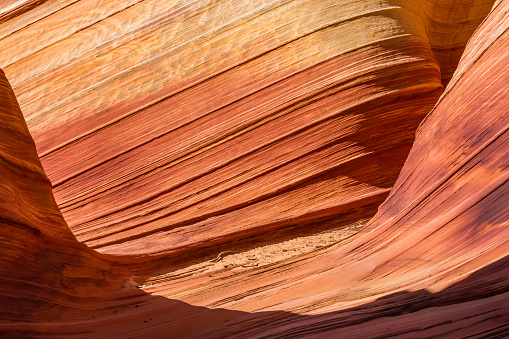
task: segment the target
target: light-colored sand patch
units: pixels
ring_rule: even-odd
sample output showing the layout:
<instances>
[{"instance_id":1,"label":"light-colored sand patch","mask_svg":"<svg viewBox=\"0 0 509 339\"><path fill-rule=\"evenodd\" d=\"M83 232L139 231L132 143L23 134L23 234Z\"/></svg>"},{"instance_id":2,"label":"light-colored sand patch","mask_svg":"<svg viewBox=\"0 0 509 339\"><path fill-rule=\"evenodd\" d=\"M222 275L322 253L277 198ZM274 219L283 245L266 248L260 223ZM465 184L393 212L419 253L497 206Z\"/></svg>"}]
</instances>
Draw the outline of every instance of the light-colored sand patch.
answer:
<instances>
[{"instance_id":1,"label":"light-colored sand patch","mask_svg":"<svg viewBox=\"0 0 509 339\"><path fill-rule=\"evenodd\" d=\"M362 220L351 225L338 229L325 231L312 235L299 237L278 243L266 245L250 249L237 249L234 251L224 251L219 257L219 253L205 261L193 264L181 269L149 279L141 288L147 288L160 281L165 281L185 278L186 277L200 275L208 275L212 277L216 274L222 273L226 271L243 271L281 261L319 249L325 246L332 245L360 231L366 224L367 220Z\"/></svg>"}]
</instances>

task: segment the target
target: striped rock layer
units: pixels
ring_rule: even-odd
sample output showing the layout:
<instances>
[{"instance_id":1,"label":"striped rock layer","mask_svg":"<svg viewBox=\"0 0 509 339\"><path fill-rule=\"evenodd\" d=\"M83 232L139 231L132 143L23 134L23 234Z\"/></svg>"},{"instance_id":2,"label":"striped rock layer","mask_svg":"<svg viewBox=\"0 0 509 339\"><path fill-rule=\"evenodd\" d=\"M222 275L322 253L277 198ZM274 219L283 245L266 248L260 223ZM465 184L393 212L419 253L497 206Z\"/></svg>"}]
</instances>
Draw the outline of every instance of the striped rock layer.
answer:
<instances>
[{"instance_id":1,"label":"striped rock layer","mask_svg":"<svg viewBox=\"0 0 509 339\"><path fill-rule=\"evenodd\" d=\"M509 76L509 0L498 3L470 40L454 75L433 109L419 126L413 146L390 194L364 230L342 242L278 263L241 272L225 271L215 276L171 274L175 258L171 234L154 233L102 247L105 251L143 254L139 256L111 256L97 252L77 241L59 211L14 93L2 73L0 80L0 250L4 259L0 269L0 335L8 337L169 337L253 338L268 337L428 337L437 336L460 337L503 337L509 334L509 211L506 206L509 189L509 101L507 83ZM380 105L416 104L419 93ZM189 241L206 242L205 238L190 231ZM315 182L334 181L340 174L331 175ZM404 72L394 74L394 81L404 79ZM209 237L224 237L217 228ZM414 77L415 86L419 88L422 77ZM392 156L380 164L391 165ZM11 13L9 9L0 7L0 13ZM272 200L263 213L278 202ZM268 137L268 133L259 133L256 138ZM269 199L289 193L284 190ZM63 3L47 1L46 6ZM261 184L268 189L273 181ZM301 150L304 144L288 151ZM345 219L337 212L338 222ZM373 102L385 102L383 96ZM245 220L255 217L246 213ZM348 93L348 87L337 93ZM130 202L127 197L118 204Z\"/></svg>"},{"instance_id":2,"label":"striped rock layer","mask_svg":"<svg viewBox=\"0 0 509 339\"><path fill-rule=\"evenodd\" d=\"M229 247L235 243L272 241L297 234L308 234L372 217L391 189L412 145L417 125L435 104L456 65L468 39L493 6L493 0L478 1L336 0L178 1L156 0L62 0L54 1L24 1L0 7L0 63L15 92L65 220L80 241L104 253L146 255Z\"/></svg>"},{"instance_id":3,"label":"striped rock layer","mask_svg":"<svg viewBox=\"0 0 509 339\"><path fill-rule=\"evenodd\" d=\"M0 265L0 334L7 323L26 320L32 321L57 320L60 312L55 312L56 305L66 306L77 305L83 306L86 301L80 294L90 292L97 295L97 286L104 284L104 289L108 289L108 284L102 274L111 268L101 259L102 255L89 249L83 244L78 242L68 227L59 211L52 194L50 182L43 170L33 142L15 97L4 74L0 71L0 252L2 256L2 265Z\"/></svg>"}]
</instances>

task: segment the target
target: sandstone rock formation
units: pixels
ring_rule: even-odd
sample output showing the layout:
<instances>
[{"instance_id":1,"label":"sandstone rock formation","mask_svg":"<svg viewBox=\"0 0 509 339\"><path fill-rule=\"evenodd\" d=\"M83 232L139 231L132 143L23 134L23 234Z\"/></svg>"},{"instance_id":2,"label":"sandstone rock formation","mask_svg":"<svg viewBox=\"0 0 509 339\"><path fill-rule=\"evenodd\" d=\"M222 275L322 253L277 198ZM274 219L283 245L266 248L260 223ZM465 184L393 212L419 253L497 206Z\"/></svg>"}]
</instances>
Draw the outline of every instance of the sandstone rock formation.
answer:
<instances>
[{"instance_id":1,"label":"sandstone rock formation","mask_svg":"<svg viewBox=\"0 0 509 339\"><path fill-rule=\"evenodd\" d=\"M3 74L0 78L0 248L5 264L0 267L0 333L7 336L140 337L292 337L469 336L503 337L509 333L508 155L509 1L500 1L472 37L450 82L447 75L467 40L494 2L453 1L431 6L432 2L349 1L338 11L325 1L245 2L246 19L226 2L182 2L169 9L149 2L61 1L0 6L0 60L19 100L62 212L78 238L104 252L129 255L113 256L94 251L77 240L59 212L15 96ZM196 258L242 239L252 241L366 219L386 196L397 177L393 190L365 229L346 240L284 261L245 270L224 269L212 274L179 273L179 261ZM36 41L32 39L51 17L53 30ZM91 11L81 17L68 15L78 7ZM419 128L409 155L416 127L436 103ZM443 83L448 85L437 104ZM180 27L171 26L177 16Z\"/></svg>"},{"instance_id":2,"label":"sandstone rock formation","mask_svg":"<svg viewBox=\"0 0 509 339\"><path fill-rule=\"evenodd\" d=\"M87 303L80 294L87 291L86 285L97 293L97 287L101 284L107 285L102 274L101 266L106 267L102 262L100 254L89 249L75 239L59 211L52 194L50 181L44 173L33 142L14 95L2 72L0 76L0 183L0 241L2 260L0 267L1 290L0 317L3 326L8 321L18 321L28 319L41 321L58 318L54 309L55 304Z\"/></svg>"},{"instance_id":3,"label":"sandstone rock formation","mask_svg":"<svg viewBox=\"0 0 509 339\"><path fill-rule=\"evenodd\" d=\"M493 1L383 1L237 1L127 1L48 1L26 12L22 9L35 2L24 1L9 12L12 17L0 26L0 62L18 98L62 214L79 240L102 252L117 254L155 254L191 248L230 247L233 241L259 241L322 229L372 217L392 186L412 144L415 128L436 102L470 35L491 9Z\"/></svg>"}]
</instances>

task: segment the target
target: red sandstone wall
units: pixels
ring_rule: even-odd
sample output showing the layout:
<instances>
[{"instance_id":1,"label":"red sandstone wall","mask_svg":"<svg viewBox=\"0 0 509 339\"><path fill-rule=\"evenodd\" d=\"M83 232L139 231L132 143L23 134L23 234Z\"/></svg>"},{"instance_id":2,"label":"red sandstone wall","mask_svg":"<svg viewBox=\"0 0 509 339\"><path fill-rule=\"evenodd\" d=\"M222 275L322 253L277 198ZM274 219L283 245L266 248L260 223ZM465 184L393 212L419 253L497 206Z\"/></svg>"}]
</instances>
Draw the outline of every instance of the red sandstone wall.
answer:
<instances>
[{"instance_id":1,"label":"red sandstone wall","mask_svg":"<svg viewBox=\"0 0 509 339\"><path fill-rule=\"evenodd\" d=\"M114 258L92 251L76 241L59 212L14 95L4 76L0 80L0 248L4 263L0 268L0 334L7 336L71 336L76 337L135 336L256 337L271 336L373 337L380 336L505 336L509 331L508 213L507 206L509 156L508 114L509 100L507 93L509 35L508 0L499 3L470 41L457 71L436 106L420 126L412 149L390 195L365 230L343 242L293 259L241 273L226 272L216 276L174 276L164 273L171 269L172 251L161 244L170 257L149 257L142 260L131 257ZM117 249L133 250L136 246L125 243ZM152 281L152 286L136 289L145 281Z\"/></svg>"},{"instance_id":2,"label":"red sandstone wall","mask_svg":"<svg viewBox=\"0 0 509 339\"><path fill-rule=\"evenodd\" d=\"M66 224L54 200L51 189L51 184L43 170L33 142L15 97L4 74L0 71L0 252L2 256L2 263L0 267L0 317L3 327L7 322L25 320L34 321L57 320L64 307L76 307L77 303L81 309L87 302L80 293L89 293L91 288L97 294L98 278L107 291L108 285L103 272L110 270L99 254L92 251L77 241Z\"/></svg>"},{"instance_id":3,"label":"red sandstone wall","mask_svg":"<svg viewBox=\"0 0 509 339\"><path fill-rule=\"evenodd\" d=\"M436 102L470 35L489 11L494 1L447 1L439 4L429 1L244 1L77 1L48 1L24 13L30 1L21 2L15 16L0 25L0 62L15 91L65 219L79 240L103 252L119 254L154 254L194 247L228 246L233 240L261 241L290 234L307 233L371 217L390 190L409 151L417 125Z\"/></svg>"}]
</instances>

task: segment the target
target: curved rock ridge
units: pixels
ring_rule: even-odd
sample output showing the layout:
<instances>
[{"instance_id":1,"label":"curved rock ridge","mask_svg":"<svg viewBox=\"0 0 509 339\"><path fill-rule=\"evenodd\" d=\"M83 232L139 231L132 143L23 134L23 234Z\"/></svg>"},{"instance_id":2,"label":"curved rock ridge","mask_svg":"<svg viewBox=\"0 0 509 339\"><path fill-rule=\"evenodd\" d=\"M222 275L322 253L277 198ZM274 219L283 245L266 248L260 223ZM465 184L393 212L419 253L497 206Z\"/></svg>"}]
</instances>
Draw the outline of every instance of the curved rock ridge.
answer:
<instances>
[{"instance_id":1,"label":"curved rock ridge","mask_svg":"<svg viewBox=\"0 0 509 339\"><path fill-rule=\"evenodd\" d=\"M507 83L509 76L509 0L499 3L471 39L454 76L435 107L418 128L414 145L390 194L366 228L354 236L343 241L285 261L243 271L221 270L213 274L182 274L170 267L165 257L113 257L93 251L78 242L68 229L51 195L50 183L43 171L14 95L2 73L0 80L0 248L4 265L0 266L0 335L8 337L189 337L202 338L347 337L356 338L393 337L506 337L509 333L509 211L507 207L509 188L509 101Z\"/></svg>"},{"instance_id":2,"label":"curved rock ridge","mask_svg":"<svg viewBox=\"0 0 509 339\"><path fill-rule=\"evenodd\" d=\"M0 270L0 337L24 337L52 335L52 327L44 327L50 323L59 322L58 328L62 329L62 322L72 321L78 323L112 311L109 301L116 308L125 308L133 304L133 298L143 293L136 289L132 276L140 272L147 273L159 265L168 266L163 257L149 262L132 257L115 257L99 253L80 243L72 233L59 210L52 193L51 183L44 172L34 144L15 96L4 74L0 69L0 252L2 259ZM81 329L69 332L78 335L86 335L89 331Z\"/></svg>"},{"instance_id":3,"label":"curved rock ridge","mask_svg":"<svg viewBox=\"0 0 509 339\"><path fill-rule=\"evenodd\" d=\"M509 74L509 4L507 0L499 3L469 42L455 75L434 109L427 116L417 131L415 143L392 191L368 226L356 235L340 243L291 260L235 275L225 271L212 278L164 276L148 279L154 284L145 291L213 310L219 308L248 312L244 314L229 314L227 320L204 333L212 337L252 338L293 337L354 338L407 337L506 337L509 333L509 211L507 204L509 188L509 92L507 85ZM174 321L175 328L207 316L203 313L190 311Z\"/></svg>"},{"instance_id":4,"label":"curved rock ridge","mask_svg":"<svg viewBox=\"0 0 509 339\"><path fill-rule=\"evenodd\" d=\"M33 142L15 97L3 72L0 71L0 251L2 258L0 269L1 292L0 315L3 325L7 321L19 321L27 318L34 321L57 320L59 311L51 309L57 305L78 304L82 307L84 301L78 293L86 293L87 288L96 291L98 283L104 283L107 290L107 284L102 274L110 268L101 260L101 256L77 241L65 222L52 195L51 184L43 170ZM84 269L84 262L88 268Z\"/></svg>"},{"instance_id":5,"label":"curved rock ridge","mask_svg":"<svg viewBox=\"0 0 509 339\"><path fill-rule=\"evenodd\" d=\"M64 0L48 1L24 13L23 8L35 2L21 1L15 16L0 25L0 62L16 93L62 212L77 239L105 253L146 255L167 253L188 248L228 247L238 241L270 241L276 237L344 225L362 218L370 218L389 192L410 149L417 125L437 101L469 37L491 8L493 1L449 1L357 0L258 1Z\"/></svg>"}]
</instances>

